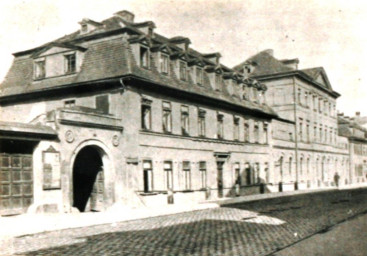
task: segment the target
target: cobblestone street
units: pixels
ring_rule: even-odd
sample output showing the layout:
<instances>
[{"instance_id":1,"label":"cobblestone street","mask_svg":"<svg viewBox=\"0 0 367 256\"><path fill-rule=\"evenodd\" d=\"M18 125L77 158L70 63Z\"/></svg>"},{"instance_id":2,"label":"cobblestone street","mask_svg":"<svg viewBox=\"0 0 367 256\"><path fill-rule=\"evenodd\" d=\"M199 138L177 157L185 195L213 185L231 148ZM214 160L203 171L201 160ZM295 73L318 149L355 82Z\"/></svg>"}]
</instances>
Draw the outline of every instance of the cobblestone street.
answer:
<instances>
[{"instance_id":1,"label":"cobblestone street","mask_svg":"<svg viewBox=\"0 0 367 256\"><path fill-rule=\"evenodd\" d=\"M348 191L335 191L266 200L250 203L231 205L225 207L133 221L109 224L76 229L70 229L20 237L14 239L12 252L21 255L158 255L270 255L278 250L319 232L326 232L329 227L367 210L367 190L352 190Z\"/></svg>"}]
</instances>

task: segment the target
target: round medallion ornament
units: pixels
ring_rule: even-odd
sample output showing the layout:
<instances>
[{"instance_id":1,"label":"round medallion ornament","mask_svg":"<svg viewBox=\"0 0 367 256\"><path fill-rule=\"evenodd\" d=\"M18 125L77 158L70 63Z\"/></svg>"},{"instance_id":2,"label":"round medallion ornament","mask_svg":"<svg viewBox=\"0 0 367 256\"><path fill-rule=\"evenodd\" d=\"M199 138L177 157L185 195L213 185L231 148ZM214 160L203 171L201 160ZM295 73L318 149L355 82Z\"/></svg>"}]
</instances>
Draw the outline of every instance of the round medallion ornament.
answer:
<instances>
[{"instance_id":1,"label":"round medallion ornament","mask_svg":"<svg viewBox=\"0 0 367 256\"><path fill-rule=\"evenodd\" d=\"M65 137L66 141L70 143L74 141L74 135L72 131L70 130L69 130L65 133Z\"/></svg>"},{"instance_id":2,"label":"round medallion ornament","mask_svg":"<svg viewBox=\"0 0 367 256\"><path fill-rule=\"evenodd\" d=\"M112 142L113 146L117 147L119 144L119 139L120 139L118 135L114 135L112 138Z\"/></svg>"}]
</instances>

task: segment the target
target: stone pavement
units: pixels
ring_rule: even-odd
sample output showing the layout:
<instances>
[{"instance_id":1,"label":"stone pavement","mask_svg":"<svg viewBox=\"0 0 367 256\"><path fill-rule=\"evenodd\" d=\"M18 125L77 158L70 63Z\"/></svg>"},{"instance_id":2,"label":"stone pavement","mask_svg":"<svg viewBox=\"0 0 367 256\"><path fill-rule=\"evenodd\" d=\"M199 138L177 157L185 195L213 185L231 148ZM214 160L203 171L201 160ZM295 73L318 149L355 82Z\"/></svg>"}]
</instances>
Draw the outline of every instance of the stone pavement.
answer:
<instances>
[{"instance_id":1,"label":"stone pavement","mask_svg":"<svg viewBox=\"0 0 367 256\"><path fill-rule=\"evenodd\" d=\"M325 231L330 227L351 217L367 211L367 189L360 189L356 190L332 191L313 194L309 194L236 204L223 207L138 220L56 231L42 233L14 238L11 244L1 252L8 254L15 253L21 255L149 255L270 255L278 250L316 233Z\"/></svg>"}]
</instances>

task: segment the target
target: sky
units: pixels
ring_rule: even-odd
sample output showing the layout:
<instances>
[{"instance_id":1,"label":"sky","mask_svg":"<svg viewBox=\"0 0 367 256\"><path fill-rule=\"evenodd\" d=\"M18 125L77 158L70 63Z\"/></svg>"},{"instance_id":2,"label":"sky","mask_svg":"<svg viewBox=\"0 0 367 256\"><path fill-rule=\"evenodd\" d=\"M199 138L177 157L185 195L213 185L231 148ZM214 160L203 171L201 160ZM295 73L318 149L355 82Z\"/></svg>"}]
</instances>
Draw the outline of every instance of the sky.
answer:
<instances>
[{"instance_id":1,"label":"sky","mask_svg":"<svg viewBox=\"0 0 367 256\"><path fill-rule=\"evenodd\" d=\"M360 111L362 115L367 115L367 35L365 27L367 23L367 2L360 0L271 0L148 0L51 0L0 0L0 82L4 78L13 60L12 53L36 47L79 29L78 22L85 18L101 21L112 16L116 11L127 10L134 13L136 22L149 20L154 21L157 27L155 31L168 37L181 35L191 39L191 47L203 53L220 52L222 56L221 62L231 68L260 51L273 48L275 58L286 59L296 58L300 60L299 68L324 67L334 90L342 95L337 102L337 110L353 116L356 111Z\"/></svg>"}]
</instances>

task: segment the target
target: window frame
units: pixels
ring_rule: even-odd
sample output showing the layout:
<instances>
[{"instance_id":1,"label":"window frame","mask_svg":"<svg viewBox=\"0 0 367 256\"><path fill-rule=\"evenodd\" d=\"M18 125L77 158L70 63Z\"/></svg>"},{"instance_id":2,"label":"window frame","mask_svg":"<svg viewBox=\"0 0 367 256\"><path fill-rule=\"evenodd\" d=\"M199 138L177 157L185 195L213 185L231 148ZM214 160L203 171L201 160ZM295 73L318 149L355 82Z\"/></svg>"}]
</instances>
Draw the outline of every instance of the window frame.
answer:
<instances>
[{"instance_id":1,"label":"window frame","mask_svg":"<svg viewBox=\"0 0 367 256\"><path fill-rule=\"evenodd\" d=\"M179 60L179 77L181 81L187 81L187 63L185 61L181 60Z\"/></svg>"},{"instance_id":2,"label":"window frame","mask_svg":"<svg viewBox=\"0 0 367 256\"><path fill-rule=\"evenodd\" d=\"M154 191L153 171L153 164L152 160L143 160L143 166L142 164L143 170L143 181L144 193L149 193ZM146 163L150 163L150 167L148 168L144 166L145 164ZM146 182L146 178L147 176L148 184L144 183Z\"/></svg>"},{"instance_id":3,"label":"window frame","mask_svg":"<svg viewBox=\"0 0 367 256\"><path fill-rule=\"evenodd\" d=\"M165 173L164 178L165 176L165 187L167 191L169 190L173 190L174 185L173 182L173 161L169 160L167 160L163 162L163 169ZM166 168L166 164L170 165L170 168Z\"/></svg>"},{"instance_id":4,"label":"window frame","mask_svg":"<svg viewBox=\"0 0 367 256\"><path fill-rule=\"evenodd\" d=\"M164 53L161 52L160 55L159 61L160 61L159 65L160 69L160 73L165 74L163 75L168 75L169 73L169 62L170 58L168 54Z\"/></svg>"},{"instance_id":5,"label":"window frame","mask_svg":"<svg viewBox=\"0 0 367 256\"><path fill-rule=\"evenodd\" d=\"M42 60L38 60L34 61L34 79L37 80L44 79L46 76L46 59L40 59Z\"/></svg>"},{"instance_id":6,"label":"window frame","mask_svg":"<svg viewBox=\"0 0 367 256\"><path fill-rule=\"evenodd\" d=\"M139 55L140 67L147 69L149 69L149 61L150 52L148 47L141 45L140 44L139 51ZM142 51L143 49L144 51L144 52Z\"/></svg>"},{"instance_id":7,"label":"window frame","mask_svg":"<svg viewBox=\"0 0 367 256\"><path fill-rule=\"evenodd\" d=\"M198 109L198 136L201 137L206 137L206 111L201 109Z\"/></svg>"},{"instance_id":8,"label":"window frame","mask_svg":"<svg viewBox=\"0 0 367 256\"><path fill-rule=\"evenodd\" d=\"M201 189L206 189L207 187L207 168L206 161L199 161L199 167L201 183Z\"/></svg>"},{"instance_id":9,"label":"window frame","mask_svg":"<svg viewBox=\"0 0 367 256\"><path fill-rule=\"evenodd\" d=\"M64 54L64 62L65 60L64 73L67 74L71 74L76 73L77 69L76 68L77 61L77 57L75 52L70 53Z\"/></svg>"},{"instance_id":10,"label":"window frame","mask_svg":"<svg viewBox=\"0 0 367 256\"><path fill-rule=\"evenodd\" d=\"M148 99L142 99L141 108L141 129L149 131L150 130L152 130L152 110L151 105L152 101ZM143 110L149 110L148 115L149 113L149 117L147 121L148 121L149 127L146 125L145 120L146 122L145 115L145 111Z\"/></svg>"},{"instance_id":11,"label":"window frame","mask_svg":"<svg viewBox=\"0 0 367 256\"><path fill-rule=\"evenodd\" d=\"M203 81L204 71L202 67L198 66L196 66L195 69L196 77L195 75L196 80L196 84L199 85L203 85Z\"/></svg>"},{"instance_id":12,"label":"window frame","mask_svg":"<svg viewBox=\"0 0 367 256\"><path fill-rule=\"evenodd\" d=\"M189 136L190 135L189 128L190 130L189 115L189 106L183 105L181 105L181 134L185 136Z\"/></svg>"},{"instance_id":13,"label":"window frame","mask_svg":"<svg viewBox=\"0 0 367 256\"><path fill-rule=\"evenodd\" d=\"M224 124L223 119L224 121L224 115L218 113L217 116L217 139L224 139Z\"/></svg>"},{"instance_id":14,"label":"window frame","mask_svg":"<svg viewBox=\"0 0 367 256\"><path fill-rule=\"evenodd\" d=\"M182 170L184 173L184 186L185 186L184 190L186 191L190 191L192 188L192 183L191 166L191 162L187 160L186 160L182 162Z\"/></svg>"},{"instance_id":15,"label":"window frame","mask_svg":"<svg viewBox=\"0 0 367 256\"><path fill-rule=\"evenodd\" d=\"M162 129L164 133L172 133L172 106L171 102L165 101L163 101L162 104ZM167 126L167 128L164 127ZM167 104L166 106L164 105Z\"/></svg>"}]
</instances>

